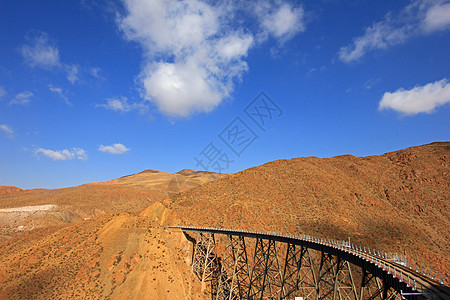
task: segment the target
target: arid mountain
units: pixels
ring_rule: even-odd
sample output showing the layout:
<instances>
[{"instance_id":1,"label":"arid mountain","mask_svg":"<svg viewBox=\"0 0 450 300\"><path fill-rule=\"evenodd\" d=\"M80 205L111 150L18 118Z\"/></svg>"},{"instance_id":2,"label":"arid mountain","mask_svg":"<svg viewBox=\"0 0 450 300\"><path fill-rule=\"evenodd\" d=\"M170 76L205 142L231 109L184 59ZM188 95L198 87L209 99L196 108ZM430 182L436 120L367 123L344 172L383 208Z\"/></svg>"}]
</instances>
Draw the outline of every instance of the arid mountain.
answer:
<instances>
[{"instance_id":1,"label":"arid mountain","mask_svg":"<svg viewBox=\"0 0 450 300\"><path fill-rule=\"evenodd\" d=\"M378 249L406 254L421 264L428 265L441 272L450 275L450 209L450 171L449 167L450 143L434 143L429 145L414 147L378 156L358 157L347 155L323 159L312 157L276 161L240 172L227 178L206 184L163 200L162 204L169 209L165 224L175 224L251 229L309 234L325 238L350 239L354 242ZM143 214L150 214L150 207Z\"/></svg>"},{"instance_id":2,"label":"arid mountain","mask_svg":"<svg viewBox=\"0 0 450 300\"><path fill-rule=\"evenodd\" d=\"M22 191L22 189L12 186L0 186L0 196L14 194L18 193Z\"/></svg>"},{"instance_id":3,"label":"arid mountain","mask_svg":"<svg viewBox=\"0 0 450 300\"><path fill-rule=\"evenodd\" d=\"M36 228L74 223L100 215L127 212L138 213L156 201L168 196L204 183L227 175L206 172L184 171L175 174L151 170L147 170L140 173L101 183L90 183L75 187L58 189L44 189L24 190L14 187L0 187L0 237L6 237Z\"/></svg>"},{"instance_id":4,"label":"arid mountain","mask_svg":"<svg viewBox=\"0 0 450 300\"><path fill-rule=\"evenodd\" d=\"M175 174L156 171L154 170L147 170L137 174L126 176L103 183L105 184L109 184L142 188L147 188L170 195L175 194L210 181L222 178L228 176L227 174L221 174L209 172L184 169Z\"/></svg>"},{"instance_id":5,"label":"arid mountain","mask_svg":"<svg viewBox=\"0 0 450 300\"><path fill-rule=\"evenodd\" d=\"M176 234L159 228L152 228L148 218L124 213L116 216L103 215L96 218L60 228L43 228L22 234L4 243L0 249L0 299L190 299L209 299L203 291L200 283L191 272L189 266L190 246L180 233Z\"/></svg>"},{"instance_id":6,"label":"arid mountain","mask_svg":"<svg viewBox=\"0 0 450 300\"><path fill-rule=\"evenodd\" d=\"M127 213L116 215L105 214L67 226L56 226L32 230L0 243L0 299L96 298L167 299L208 299L207 294L189 269L190 245L181 235L161 228L156 225L192 225L263 230L308 234L327 238L350 239L356 243L389 252L404 252L416 261L441 272L444 278L450 276L449 249L449 228L450 172L449 167L450 143L434 143L429 145L414 147L382 155L362 158L348 155L322 159L313 157L274 161L182 192L153 203L139 215ZM122 186L130 178L125 177L112 182L94 185L124 187L134 190L138 187ZM183 171L179 176L193 171Z\"/></svg>"}]
</instances>

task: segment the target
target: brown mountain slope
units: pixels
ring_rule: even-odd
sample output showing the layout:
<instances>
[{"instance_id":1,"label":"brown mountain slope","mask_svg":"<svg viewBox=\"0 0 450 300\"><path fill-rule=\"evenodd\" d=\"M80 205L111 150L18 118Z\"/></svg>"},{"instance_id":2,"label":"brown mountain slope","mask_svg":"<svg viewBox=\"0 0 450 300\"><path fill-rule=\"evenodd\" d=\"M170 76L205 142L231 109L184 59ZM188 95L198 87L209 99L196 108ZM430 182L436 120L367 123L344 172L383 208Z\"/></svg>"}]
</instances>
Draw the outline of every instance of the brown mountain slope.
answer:
<instances>
[{"instance_id":1,"label":"brown mountain slope","mask_svg":"<svg viewBox=\"0 0 450 300\"><path fill-rule=\"evenodd\" d=\"M228 176L227 174L221 174L210 172L198 171L185 169L174 174L152 170L147 170L137 174L126 176L103 183L106 184L111 184L143 188L149 188L156 191L162 192L169 195L178 193L178 192L189 189L207 182L222 178Z\"/></svg>"},{"instance_id":2,"label":"brown mountain slope","mask_svg":"<svg viewBox=\"0 0 450 300\"><path fill-rule=\"evenodd\" d=\"M206 184L163 200L164 206L171 209L171 216L167 217L165 224L180 224L266 230L308 234L329 238L348 239L361 244L386 251L405 252L415 260L450 275L449 242L450 216L450 172L448 159L450 155L450 143L434 143L429 145L414 147L383 155L362 158L347 155L324 159L312 157L277 161L243 171L227 178ZM143 213L151 215L151 207Z\"/></svg>"},{"instance_id":3,"label":"brown mountain slope","mask_svg":"<svg viewBox=\"0 0 450 300\"><path fill-rule=\"evenodd\" d=\"M140 173L101 183L92 183L70 188L23 190L13 187L0 187L0 237L7 237L25 231L41 227L73 223L99 215L126 212L139 212L156 201L168 196L226 175L221 174L191 171L186 174L175 174L149 170Z\"/></svg>"},{"instance_id":4,"label":"brown mountain slope","mask_svg":"<svg viewBox=\"0 0 450 300\"><path fill-rule=\"evenodd\" d=\"M4 243L0 249L0 299L209 299L203 291L200 283L189 270L190 245L180 233L168 232L160 228L152 228L148 218L124 213L116 216L105 215L56 230L43 228L18 236Z\"/></svg>"},{"instance_id":5,"label":"brown mountain slope","mask_svg":"<svg viewBox=\"0 0 450 300\"><path fill-rule=\"evenodd\" d=\"M405 252L419 262L440 270L449 278L449 262L445 255L449 252L449 173L448 162L450 143L440 143L406 149L384 155L363 158L344 156L326 159L308 158L275 161L195 188L154 203L139 215L123 214L114 216L104 215L69 226L37 229L10 239L0 245L0 299L64 299L68 298L155 299L208 299L207 292L203 291L189 269L190 245L181 235L156 227L156 224L178 225L183 224L245 228L313 234L321 237L345 239L349 237L355 242L387 251Z\"/></svg>"},{"instance_id":6,"label":"brown mountain slope","mask_svg":"<svg viewBox=\"0 0 450 300\"><path fill-rule=\"evenodd\" d=\"M22 191L21 189L13 186L0 186L0 196L4 195L8 195L18 193Z\"/></svg>"}]
</instances>

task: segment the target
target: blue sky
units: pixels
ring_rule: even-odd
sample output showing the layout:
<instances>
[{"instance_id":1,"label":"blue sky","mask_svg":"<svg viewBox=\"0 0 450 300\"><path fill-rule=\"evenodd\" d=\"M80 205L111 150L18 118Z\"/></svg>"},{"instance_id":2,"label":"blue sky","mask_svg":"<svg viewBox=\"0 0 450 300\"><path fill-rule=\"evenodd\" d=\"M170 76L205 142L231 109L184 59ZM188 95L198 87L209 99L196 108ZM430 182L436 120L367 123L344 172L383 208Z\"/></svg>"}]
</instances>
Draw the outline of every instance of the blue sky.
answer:
<instances>
[{"instance_id":1,"label":"blue sky","mask_svg":"<svg viewBox=\"0 0 450 300\"><path fill-rule=\"evenodd\" d=\"M187 168L232 173L278 159L308 156L328 157L343 154L362 156L374 155L435 141L449 141L450 126L450 2L435 0L397 1L197 1L128 0L118 1L41 1L18 0L0 2L0 185L12 185L24 188L55 188L111 179L149 169L172 172Z\"/></svg>"}]
</instances>

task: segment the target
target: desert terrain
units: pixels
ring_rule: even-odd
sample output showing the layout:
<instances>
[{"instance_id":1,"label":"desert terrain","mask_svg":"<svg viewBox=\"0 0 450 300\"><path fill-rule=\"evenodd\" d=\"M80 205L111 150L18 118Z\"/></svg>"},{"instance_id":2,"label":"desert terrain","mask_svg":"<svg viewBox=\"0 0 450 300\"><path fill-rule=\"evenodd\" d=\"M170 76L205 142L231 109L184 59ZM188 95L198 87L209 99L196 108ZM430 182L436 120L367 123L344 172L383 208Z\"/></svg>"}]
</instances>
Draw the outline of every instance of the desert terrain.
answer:
<instances>
[{"instance_id":1,"label":"desert terrain","mask_svg":"<svg viewBox=\"0 0 450 300\"><path fill-rule=\"evenodd\" d=\"M207 289L198 281L189 268L192 244L179 232L164 229L159 225L191 225L273 231L306 234L324 238L350 239L355 243L388 252L404 253L412 260L440 272L446 281L450 277L449 242L450 217L449 213L450 187L449 159L450 143L444 142L404 149L378 156L360 157L346 155L329 158L310 157L278 160L231 175L217 175L189 170L176 174L148 171L103 183L94 183L68 189L23 191L12 187L0 188L0 215L16 214L3 223L3 237L0 241L0 299L60 299L73 298L98 299L211 299ZM32 217L20 214L37 215Z\"/></svg>"},{"instance_id":2,"label":"desert terrain","mask_svg":"<svg viewBox=\"0 0 450 300\"><path fill-rule=\"evenodd\" d=\"M104 214L114 214L123 212L138 213L153 203L166 197L209 181L221 178L228 175L205 172L198 172L191 170L183 170L175 174L150 170L146 170L137 174L125 176L111 181L90 183L75 187L56 189L45 189L23 190L16 187L0 186L0 240L30 230L49 226L74 224Z\"/></svg>"}]
</instances>

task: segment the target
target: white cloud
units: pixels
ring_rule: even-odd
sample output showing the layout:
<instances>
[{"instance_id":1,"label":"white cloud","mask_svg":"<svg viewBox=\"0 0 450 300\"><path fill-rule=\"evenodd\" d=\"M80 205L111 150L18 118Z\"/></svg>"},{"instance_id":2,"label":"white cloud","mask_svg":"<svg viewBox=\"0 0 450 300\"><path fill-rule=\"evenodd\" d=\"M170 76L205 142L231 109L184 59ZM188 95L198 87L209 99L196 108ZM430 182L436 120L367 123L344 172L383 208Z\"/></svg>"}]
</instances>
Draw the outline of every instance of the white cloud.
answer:
<instances>
[{"instance_id":1,"label":"white cloud","mask_svg":"<svg viewBox=\"0 0 450 300\"><path fill-rule=\"evenodd\" d=\"M99 151L111 154L122 154L130 150L130 149L119 143L115 143L114 145L108 146L100 145L98 149Z\"/></svg>"},{"instance_id":2,"label":"white cloud","mask_svg":"<svg viewBox=\"0 0 450 300\"><path fill-rule=\"evenodd\" d=\"M0 126L0 130L1 130L5 133L8 138L12 138L14 135L14 131L11 127L4 124L1 124Z\"/></svg>"},{"instance_id":3,"label":"white cloud","mask_svg":"<svg viewBox=\"0 0 450 300\"><path fill-rule=\"evenodd\" d=\"M436 0L417 0L412 2L404 8L396 15L388 13L382 21L376 22L372 25L366 28L363 35L354 39L352 43L340 49L339 53L339 57L342 61L347 63L358 60L368 52L377 49L386 49L392 46L403 43L414 36L429 34L436 31L446 30L450 28L450 4L442 4L446 1Z\"/></svg>"},{"instance_id":4,"label":"white cloud","mask_svg":"<svg viewBox=\"0 0 450 300\"><path fill-rule=\"evenodd\" d=\"M59 49L52 43L50 41L48 34L41 32L35 33L27 37L27 43L20 48L20 51L26 63L32 67L39 67L45 69L57 68L59 70L63 70L66 74L66 79L73 84L79 80L79 76L81 69L78 65L65 63L60 60Z\"/></svg>"},{"instance_id":5,"label":"white cloud","mask_svg":"<svg viewBox=\"0 0 450 300\"><path fill-rule=\"evenodd\" d=\"M389 46L401 43L406 40L407 36L408 36L404 28L395 28L390 25L383 22L379 22L366 29L365 34L362 36L355 39L352 45L347 46L340 49L339 56L341 60L347 63L358 59L364 55L368 51L372 49L385 49Z\"/></svg>"},{"instance_id":6,"label":"white cloud","mask_svg":"<svg viewBox=\"0 0 450 300\"><path fill-rule=\"evenodd\" d=\"M252 45L253 41L253 37L250 35L229 35L217 41L216 45L215 45L217 56L227 61L231 60L236 57L246 56L248 50Z\"/></svg>"},{"instance_id":7,"label":"white cloud","mask_svg":"<svg viewBox=\"0 0 450 300\"><path fill-rule=\"evenodd\" d=\"M59 51L56 47L50 44L49 39L47 34L43 33L40 33L30 39L28 44L24 45L21 49L21 53L25 60L30 66L35 67L41 67L46 68L60 66Z\"/></svg>"},{"instance_id":8,"label":"white cloud","mask_svg":"<svg viewBox=\"0 0 450 300\"><path fill-rule=\"evenodd\" d=\"M391 109L401 113L406 116L413 115L420 113L430 113L434 112L436 108L450 102L450 83L447 82L447 78L442 80L427 84L423 86L417 86L409 90L400 89L392 93L388 92L385 92L379 104L379 110L387 109Z\"/></svg>"},{"instance_id":9,"label":"white cloud","mask_svg":"<svg viewBox=\"0 0 450 300\"><path fill-rule=\"evenodd\" d=\"M123 0L126 13L118 22L127 40L138 42L144 50L145 61L139 78L143 88L141 97L155 104L162 113L174 117L186 117L198 112L210 112L232 93L235 82L240 80L243 74L248 68L245 59L251 47L255 46L255 35L260 33L260 29L253 33L247 28L242 28L242 22L233 22L235 12L251 14L255 17L255 12L249 13L249 9L238 6L238 2L228 1L213 4L196 0ZM303 10L278 1L277 9L265 11L268 22L263 29L278 38L287 40L298 32L304 30L302 21Z\"/></svg>"},{"instance_id":10,"label":"white cloud","mask_svg":"<svg viewBox=\"0 0 450 300\"><path fill-rule=\"evenodd\" d=\"M54 93L58 95L58 96L62 98L67 105L72 106L72 104L69 100L64 94L62 88L56 87L52 85L49 85L49 90Z\"/></svg>"},{"instance_id":11,"label":"white cloud","mask_svg":"<svg viewBox=\"0 0 450 300\"><path fill-rule=\"evenodd\" d=\"M294 7L288 3L284 3L278 6L279 7L272 5L267 2L262 1L257 4L257 13L261 22L261 26L264 32L282 40L282 41L290 38L299 32L305 31L304 16L304 11L302 6Z\"/></svg>"},{"instance_id":12,"label":"white cloud","mask_svg":"<svg viewBox=\"0 0 450 300\"><path fill-rule=\"evenodd\" d=\"M228 95L229 89L220 82L213 78L208 78L208 72L194 63L192 64L160 63L148 68L144 73L143 85L146 91L145 98L154 101L162 113L172 116L185 117L195 112L208 112L215 108L221 101L223 97Z\"/></svg>"},{"instance_id":13,"label":"white cloud","mask_svg":"<svg viewBox=\"0 0 450 300\"><path fill-rule=\"evenodd\" d=\"M438 3L430 8L427 12L424 20L423 21L423 25L425 30L430 32L434 31L438 31L450 29L450 3L442 4Z\"/></svg>"},{"instance_id":14,"label":"white cloud","mask_svg":"<svg viewBox=\"0 0 450 300\"><path fill-rule=\"evenodd\" d=\"M94 77L101 80L103 80L106 78L101 74L103 73L102 69L97 67L92 67L94 68L90 68L89 73Z\"/></svg>"},{"instance_id":15,"label":"white cloud","mask_svg":"<svg viewBox=\"0 0 450 300\"><path fill-rule=\"evenodd\" d=\"M85 150L81 148L71 148L69 151L68 149L60 150L56 151L47 149L39 148L35 148L34 153L43 155L56 161L61 160L71 160L75 159L82 160L87 160L88 156Z\"/></svg>"},{"instance_id":16,"label":"white cloud","mask_svg":"<svg viewBox=\"0 0 450 300\"><path fill-rule=\"evenodd\" d=\"M378 78L376 79L371 79L367 80L364 84L365 88L369 90L371 89L380 82L380 79Z\"/></svg>"},{"instance_id":17,"label":"white cloud","mask_svg":"<svg viewBox=\"0 0 450 300\"><path fill-rule=\"evenodd\" d=\"M103 104L97 104L96 107L102 107L111 110L121 112L129 112L135 110L139 112L140 113L144 113L148 110L148 106L144 103L129 103L127 98L125 97L117 97L113 98L107 99L107 103Z\"/></svg>"},{"instance_id":18,"label":"white cloud","mask_svg":"<svg viewBox=\"0 0 450 300\"><path fill-rule=\"evenodd\" d=\"M7 93L5 89L1 86L0 87L0 99L6 95Z\"/></svg>"},{"instance_id":19,"label":"white cloud","mask_svg":"<svg viewBox=\"0 0 450 300\"><path fill-rule=\"evenodd\" d=\"M88 159L88 156L85 150L81 148L72 148L73 153L75 153L77 159L80 160L84 160L84 161Z\"/></svg>"},{"instance_id":20,"label":"white cloud","mask_svg":"<svg viewBox=\"0 0 450 300\"><path fill-rule=\"evenodd\" d=\"M24 92L17 94L16 95L13 99L10 100L9 104L12 105L24 105L28 104L31 100L31 97L33 97L33 93L28 91L24 91Z\"/></svg>"},{"instance_id":21,"label":"white cloud","mask_svg":"<svg viewBox=\"0 0 450 300\"><path fill-rule=\"evenodd\" d=\"M69 82L73 84L77 81L79 80L79 75L78 77L79 71L79 67L76 65L65 65L65 69L67 74L66 77Z\"/></svg>"}]
</instances>

